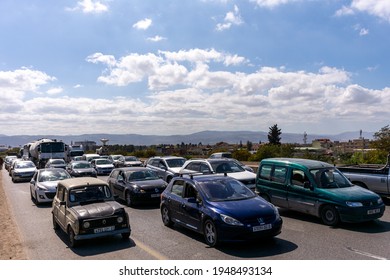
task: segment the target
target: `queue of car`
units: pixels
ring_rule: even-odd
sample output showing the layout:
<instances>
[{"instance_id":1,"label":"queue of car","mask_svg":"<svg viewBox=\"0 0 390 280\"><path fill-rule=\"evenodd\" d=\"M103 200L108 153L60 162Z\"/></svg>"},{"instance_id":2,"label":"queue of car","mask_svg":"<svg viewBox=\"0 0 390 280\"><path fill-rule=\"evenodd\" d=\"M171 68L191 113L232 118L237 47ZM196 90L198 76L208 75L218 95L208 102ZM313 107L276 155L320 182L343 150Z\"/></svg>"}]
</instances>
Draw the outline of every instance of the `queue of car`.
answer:
<instances>
[{"instance_id":1,"label":"queue of car","mask_svg":"<svg viewBox=\"0 0 390 280\"><path fill-rule=\"evenodd\" d=\"M101 158L94 155L85 155L82 159L70 162L65 168L49 168L34 170L31 176L30 187L31 198L36 204L52 202L53 228L60 228L68 234L70 246L75 246L80 240L120 233L126 240L130 235L131 230L129 216L119 202L123 202L128 207L149 203L159 204L162 222L166 226L171 227L176 224L203 234L206 244L212 247L224 242L247 240L262 238L271 238L281 233L283 221L279 214L278 208L284 208L319 217L325 225L336 227L340 222L359 222L379 219L384 214L385 206L380 196L361 187L352 185L348 179L332 165L320 161L286 158L275 158L262 160L256 173L247 170L235 160L218 155L208 159L189 159L175 156L153 157L147 160L143 166L119 165L127 161L125 156L117 155ZM20 166L27 165L28 161L14 159L8 168L13 175L13 181L23 178L28 179L28 175L17 175ZM94 178L100 175L109 175L106 181ZM72 214L70 218L60 216L67 211ZM93 207L94 217L88 214Z\"/></svg>"}]
</instances>

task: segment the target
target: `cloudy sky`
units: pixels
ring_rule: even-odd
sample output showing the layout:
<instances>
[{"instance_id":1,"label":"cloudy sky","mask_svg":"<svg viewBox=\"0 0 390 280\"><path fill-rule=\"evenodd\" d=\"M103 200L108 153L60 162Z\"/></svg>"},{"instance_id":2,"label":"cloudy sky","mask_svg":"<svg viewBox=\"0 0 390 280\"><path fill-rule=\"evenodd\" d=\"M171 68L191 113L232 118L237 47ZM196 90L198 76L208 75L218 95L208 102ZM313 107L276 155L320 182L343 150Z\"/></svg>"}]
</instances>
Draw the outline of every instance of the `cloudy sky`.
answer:
<instances>
[{"instance_id":1,"label":"cloudy sky","mask_svg":"<svg viewBox=\"0 0 390 280\"><path fill-rule=\"evenodd\" d=\"M320 133L335 134L340 132L361 130L375 132L390 123L390 0L128 0L0 0L0 135L38 134L128 133L165 135L186 134L207 130L236 130L267 131L274 123L284 132L316 134Z\"/></svg>"}]
</instances>

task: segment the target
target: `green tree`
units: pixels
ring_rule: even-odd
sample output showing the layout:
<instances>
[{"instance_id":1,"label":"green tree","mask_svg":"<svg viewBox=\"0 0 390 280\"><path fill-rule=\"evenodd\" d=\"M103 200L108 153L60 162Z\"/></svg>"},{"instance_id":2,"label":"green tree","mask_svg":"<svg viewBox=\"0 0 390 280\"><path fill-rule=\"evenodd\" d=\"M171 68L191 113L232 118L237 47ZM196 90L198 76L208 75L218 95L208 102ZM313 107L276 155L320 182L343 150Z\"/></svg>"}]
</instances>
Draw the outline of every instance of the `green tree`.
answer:
<instances>
[{"instance_id":1,"label":"green tree","mask_svg":"<svg viewBox=\"0 0 390 280\"><path fill-rule=\"evenodd\" d=\"M371 143L372 148L383 151L387 153L390 152L390 129L389 125L388 125L384 127L379 131L374 134L374 140L372 144Z\"/></svg>"},{"instance_id":2,"label":"green tree","mask_svg":"<svg viewBox=\"0 0 390 280\"><path fill-rule=\"evenodd\" d=\"M268 138L269 144L276 145L280 145L281 143L281 129L278 128L277 124L274 125L270 127L269 128Z\"/></svg>"}]
</instances>

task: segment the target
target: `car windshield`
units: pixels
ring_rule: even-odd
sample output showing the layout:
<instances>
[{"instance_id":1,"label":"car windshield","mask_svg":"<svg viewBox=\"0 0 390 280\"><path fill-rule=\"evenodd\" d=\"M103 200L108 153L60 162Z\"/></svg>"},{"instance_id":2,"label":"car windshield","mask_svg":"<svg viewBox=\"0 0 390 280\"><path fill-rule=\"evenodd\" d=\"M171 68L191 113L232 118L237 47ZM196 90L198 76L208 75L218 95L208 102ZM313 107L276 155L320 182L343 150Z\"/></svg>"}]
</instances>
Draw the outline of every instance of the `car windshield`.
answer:
<instances>
[{"instance_id":1,"label":"car windshield","mask_svg":"<svg viewBox=\"0 0 390 280\"><path fill-rule=\"evenodd\" d=\"M212 167L215 172L218 173L228 173L241 172L245 171L242 167L235 162L233 161L226 161L222 162L218 161L219 162L211 162Z\"/></svg>"},{"instance_id":2,"label":"car windshield","mask_svg":"<svg viewBox=\"0 0 390 280\"><path fill-rule=\"evenodd\" d=\"M169 167L173 168L178 167L182 167L184 164L186 160L183 158L179 158L177 159L170 159L166 160L167 163Z\"/></svg>"},{"instance_id":3,"label":"car windshield","mask_svg":"<svg viewBox=\"0 0 390 280\"><path fill-rule=\"evenodd\" d=\"M96 164L98 165L111 164L111 161L104 159L100 159L102 160L96 160Z\"/></svg>"},{"instance_id":4,"label":"car windshield","mask_svg":"<svg viewBox=\"0 0 390 280\"><path fill-rule=\"evenodd\" d=\"M81 162L83 163L77 163L73 165L73 168L78 169L82 169L91 168L91 164L88 162L89 163L85 162Z\"/></svg>"},{"instance_id":5,"label":"car windshield","mask_svg":"<svg viewBox=\"0 0 390 280\"><path fill-rule=\"evenodd\" d=\"M111 193L109 187L103 185L101 186L90 186L79 188L72 189L70 192L69 197L70 202L73 202L83 204L92 203L98 201L104 201L104 199L112 198L111 197Z\"/></svg>"},{"instance_id":6,"label":"car windshield","mask_svg":"<svg viewBox=\"0 0 390 280\"><path fill-rule=\"evenodd\" d=\"M313 169L309 171L312 175L316 183L319 188L342 188L351 187L352 185L346 177L342 174L335 168L323 168L319 169Z\"/></svg>"},{"instance_id":7,"label":"car windshield","mask_svg":"<svg viewBox=\"0 0 390 280\"><path fill-rule=\"evenodd\" d=\"M158 174L151 170L141 170L143 171L138 171L128 172L127 175L128 181L139 181L150 180L154 180L159 179Z\"/></svg>"},{"instance_id":8,"label":"car windshield","mask_svg":"<svg viewBox=\"0 0 390 280\"><path fill-rule=\"evenodd\" d=\"M43 171L39 173L38 181L41 182L52 181L56 181L66 179L72 177L64 170L50 170L46 171Z\"/></svg>"},{"instance_id":9,"label":"car windshield","mask_svg":"<svg viewBox=\"0 0 390 280\"><path fill-rule=\"evenodd\" d=\"M207 199L211 201L223 201L238 200L242 200L252 198L256 196L254 192L253 192L240 182L236 180L225 180L218 179L204 183L201 183L201 189L205 194Z\"/></svg>"},{"instance_id":10,"label":"car windshield","mask_svg":"<svg viewBox=\"0 0 390 280\"><path fill-rule=\"evenodd\" d=\"M54 164L65 164L65 161L63 160L53 160L49 163Z\"/></svg>"},{"instance_id":11,"label":"car windshield","mask_svg":"<svg viewBox=\"0 0 390 280\"><path fill-rule=\"evenodd\" d=\"M15 168L19 169L28 168L34 168L35 166L33 162L25 162L21 161L17 163L15 167Z\"/></svg>"},{"instance_id":12,"label":"car windshield","mask_svg":"<svg viewBox=\"0 0 390 280\"><path fill-rule=\"evenodd\" d=\"M133 156L128 156L130 157L125 157L125 161L138 161L138 159L137 158Z\"/></svg>"}]
</instances>

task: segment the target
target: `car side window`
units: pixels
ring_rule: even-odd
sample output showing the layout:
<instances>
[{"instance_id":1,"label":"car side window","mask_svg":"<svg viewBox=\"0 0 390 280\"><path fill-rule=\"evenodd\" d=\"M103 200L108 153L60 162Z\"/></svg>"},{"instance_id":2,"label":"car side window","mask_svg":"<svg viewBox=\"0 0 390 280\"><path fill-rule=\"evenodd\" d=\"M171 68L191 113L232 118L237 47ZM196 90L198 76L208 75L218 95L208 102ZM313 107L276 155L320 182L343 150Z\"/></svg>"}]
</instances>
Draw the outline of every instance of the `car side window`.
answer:
<instances>
[{"instance_id":1,"label":"car side window","mask_svg":"<svg viewBox=\"0 0 390 280\"><path fill-rule=\"evenodd\" d=\"M65 187L59 186L57 192L57 197L60 201L64 201L64 188Z\"/></svg>"},{"instance_id":2,"label":"car side window","mask_svg":"<svg viewBox=\"0 0 390 280\"><path fill-rule=\"evenodd\" d=\"M199 163L197 162L191 162L193 163L189 163L186 168L187 169L195 171L199 171Z\"/></svg>"},{"instance_id":3,"label":"car side window","mask_svg":"<svg viewBox=\"0 0 390 280\"><path fill-rule=\"evenodd\" d=\"M298 169L292 169L291 172L291 183L296 186L300 186L303 187L304 183L304 182L308 180L303 171Z\"/></svg>"},{"instance_id":4,"label":"car side window","mask_svg":"<svg viewBox=\"0 0 390 280\"><path fill-rule=\"evenodd\" d=\"M192 185L187 183L185 189L184 199L185 198L197 198L198 194L197 190Z\"/></svg>"},{"instance_id":5,"label":"car side window","mask_svg":"<svg viewBox=\"0 0 390 280\"><path fill-rule=\"evenodd\" d=\"M164 169L162 168L166 168L166 165L165 164L161 159L158 164L158 167Z\"/></svg>"},{"instance_id":6,"label":"car side window","mask_svg":"<svg viewBox=\"0 0 390 280\"><path fill-rule=\"evenodd\" d=\"M282 183L284 183L286 179L287 171L287 167L275 166L273 172L271 180L275 182Z\"/></svg>"},{"instance_id":7,"label":"car side window","mask_svg":"<svg viewBox=\"0 0 390 280\"><path fill-rule=\"evenodd\" d=\"M178 180L176 180L173 185L172 188L171 193L181 197L183 196L184 185L184 181Z\"/></svg>"},{"instance_id":8,"label":"car side window","mask_svg":"<svg viewBox=\"0 0 390 280\"><path fill-rule=\"evenodd\" d=\"M211 173L211 169L210 168L207 164L203 163L201 163L200 166L200 172L205 173Z\"/></svg>"},{"instance_id":9,"label":"car side window","mask_svg":"<svg viewBox=\"0 0 390 280\"><path fill-rule=\"evenodd\" d=\"M271 176L272 166L268 165L262 165L260 170L259 175L260 179L269 180L271 180Z\"/></svg>"}]
</instances>

